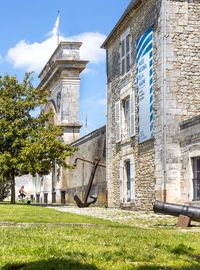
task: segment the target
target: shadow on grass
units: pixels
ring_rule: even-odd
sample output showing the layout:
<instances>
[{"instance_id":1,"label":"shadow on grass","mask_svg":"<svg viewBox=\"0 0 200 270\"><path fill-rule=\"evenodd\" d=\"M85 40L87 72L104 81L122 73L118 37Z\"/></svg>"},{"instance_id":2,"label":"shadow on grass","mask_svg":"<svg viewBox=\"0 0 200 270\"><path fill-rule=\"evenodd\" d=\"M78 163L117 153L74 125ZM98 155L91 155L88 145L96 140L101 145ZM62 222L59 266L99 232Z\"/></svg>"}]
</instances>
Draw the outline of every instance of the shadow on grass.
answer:
<instances>
[{"instance_id":1,"label":"shadow on grass","mask_svg":"<svg viewBox=\"0 0 200 270\"><path fill-rule=\"evenodd\" d=\"M41 261L27 263L17 264L7 264L0 269L2 270L69 270L98 270L98 269L95 265L89 264L83 264L80 262L74 260L68 259L50 259L46 261L45 260Z\"/></svg>"},{"instance_id":2,"label":"shadow on grass","mask_svg":"<svg viewBox=\"0 0 200 270\"><path fill-rule=\"evenodd\" d=\"M200 269L200 263L199 265L195 264L191 264L193 265L178 267L170 267L166 266L152 265L150 266L146 265L135 268L138 270L196 270Z\"/></svg>"},{"instance_id":3,"label":"shadow on grass","mask_svg":"<svg viewBox=\"0 0 200 270\"><path fill-rule=\"evenodd\" d=\"M194 249L183 244L180 244L178 245L171 250L172 253L176 255L186 255L186 254L191 256L192 254L193 251L194 253Z\"/></svg>"}]
</instances>

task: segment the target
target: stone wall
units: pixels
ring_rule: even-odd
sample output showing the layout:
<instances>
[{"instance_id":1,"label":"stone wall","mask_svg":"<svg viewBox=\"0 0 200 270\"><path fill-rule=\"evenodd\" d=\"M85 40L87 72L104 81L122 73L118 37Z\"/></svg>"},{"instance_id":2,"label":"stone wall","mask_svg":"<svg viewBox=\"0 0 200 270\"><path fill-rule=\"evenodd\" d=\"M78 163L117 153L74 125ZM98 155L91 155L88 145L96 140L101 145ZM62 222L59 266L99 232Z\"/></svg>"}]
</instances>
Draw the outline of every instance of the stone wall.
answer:
<instances>
[{"instance_id":1,"label":"stone wall","mask_svg":"<svg viewBox=\"0 0 200 270\"><path fill-rule=\"evenodd\" d=\"M73 198L75 194L79 196L82 200L85 193L92 169L92 164L78 160L76 168L70 170L66 169L63 173L62 180L63 178L61 190L65 192L65 199L66 203L75 203ZM100 163L106 164L106 156L105 158L106 151L105 147L106 139L106 130L105 126L81 138L71 145L78 147L78 151L74 155L74 156L68 159L69 164L70 162L72 165L77 157L86 159L92 161L98 156L100 159ZM107 199L106 192L106 169L98 166L95 176L91 192L90 195L97 194L97 204L106 204Z\"/></svg>"},{"instance_id":2,"label":"stone wall","mask_svg":"<svg viewBox=\"0 0 200 270\"><path fill-rule=\"evenodd\" d=\"M108 170L107 174L108 184L108 205L112 207L120 205L119 199L120 177L119 161L123 158L125 148L128 155L132 154L135 159L135 176L136 188L135 209L150 209L155 198L163 200L164 176L164 132L164 105L166 109L167 151L167 200L175 202L185 201L188 196L183 186L183 170L182 157L180 143L181 138L180 127L180 123L198 114L200 110L200 83L199 79L200 73L200 56L199 52L200 44L200 26L199 22L200 14L200 1L176 0L168 0L166 8L164 6L164 1L147 0L145 1L137 1L137 6L133 6L114 29L105 46L107 50L107 73L108 77L107 92L108 117L107 118L107 132L108 136L107 141L108 148L107 157ZM153 85L154 93L153 97L154 123L154 139L138 145L137 122L136 125L136 136L127 142L115 143L115 104L120 98L120 90L126 85L130 84L130 90L137 95L135 58L137 40L145 31L149 26L153 26L154 31L153 60ZM120 39L121 34L130 26L132 57L131 71L122 77L120 74L120 57L119 53ZM164 36L164 17L165 13L167 18L167 23L166 36ZM166 83L166 98L167 102L164 104L164 83ZM137 120L137 97L135 100L136 118ZM165 56L165 40L166 42L166 59ZM166 81L165 76L164 72L166 72Z\"/></svg>"},{"instance_id":3,"label":"stone wall","mask_svg":"<svg viewBox=\"0 0 200 270\"><path fill-rule=\"evenodd\" d=\"M120 98L120 90L127 85L130 84L130 92L135 93L135 119L137 119L137 97L136 74L136 43L138 39L152 24L154 28L154 85L155 99L154 104L157 103L159 87L160 87L159 76L158 72L161 64L159 60L160 58L159 52L160 40L160 27L158 23L160 14L161 2L159 1L144 1L137 9L133 9L126 17L121 24L116 30L106 46L108 47L108 88L107 103L108 107L107 132L108 136L107 141L108 147L107 158L108 170L107 174L108 184L108 205L111 207L119 207L120 203L119 199L120 187L119 180L120 182L120 160L125 158L123 156L133 155L135 162L135 190L136 196L134 205L132 205L134 209L151 209L155 196L155 170L154 166L155 162L154 141L153 139L140 144L138 144L137 121L136 122L136 136L128 141L122 141L118 144L115 143L115 104ZM119 53L120 39L121 34L130 26L130 33L132 40L131 44L132 52L131 58L132 62L131 71L122 77L120 74ZM157 113L155 109L155 118ZM157 125L156 120L154 125Z\"/></svg>"},{"instance_id":4,"label":"stone wall","mask_svg":"<svg viewBox=\"0 0 200 270\"><path fill-rule=\"evenodd\" d=\"M200 56L199 52L200 44L200 26L199 22L200 14L200 1L180 1L168 1L167 8L167 64L166 68L167 86L167 102L166 106L167 110L167 186L168 200L174 202L185 201L185 196L182 192L181 187L181 175L182 161L180 145L180 122L190 118L198 114L200 110L200 82L199 80L200 72L199 68L200 64ZM161 141L160 137L157 141L159 146ZM159 169L162 165L158 163ZM162 172L157 170L157 174ZM157 148L156 151L158 153Z\"/></svg>"}]
</instances>

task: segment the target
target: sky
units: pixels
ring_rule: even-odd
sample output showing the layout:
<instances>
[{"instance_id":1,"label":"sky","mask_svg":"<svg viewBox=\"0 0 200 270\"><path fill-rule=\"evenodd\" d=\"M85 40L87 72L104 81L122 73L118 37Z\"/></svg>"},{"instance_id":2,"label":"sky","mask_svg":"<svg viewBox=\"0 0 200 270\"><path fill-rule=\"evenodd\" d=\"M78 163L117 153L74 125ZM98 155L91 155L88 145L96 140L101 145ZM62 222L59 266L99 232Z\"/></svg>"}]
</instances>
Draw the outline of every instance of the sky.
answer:
<instances>
[{"instance_id":1,"label":"sky","mask_svg":"<svg viewBox=\"0 0 200 270\"><path fill-rule=\"evenodd\" d=\"M39 82L38 75L52 54L57 45L52 35L52 31L56 21L58 10L60 11L60 21L59 28L61 40L70 40L83 42L81 50L81 59L90 61L86 69L81 75L80 96L80 121L83 126L81 133L82 136L104 125L106 121L106 60L105 51L100 48L106 37L110 33L117 22L130 2L130 0L33 0L2 0L1 5L0 28L0 76L7 74L16 76L21 81L26 71L34 71L34 85L37 86ZM87 116L87 130L84 128Z\"/></svg>"}]
</instances>

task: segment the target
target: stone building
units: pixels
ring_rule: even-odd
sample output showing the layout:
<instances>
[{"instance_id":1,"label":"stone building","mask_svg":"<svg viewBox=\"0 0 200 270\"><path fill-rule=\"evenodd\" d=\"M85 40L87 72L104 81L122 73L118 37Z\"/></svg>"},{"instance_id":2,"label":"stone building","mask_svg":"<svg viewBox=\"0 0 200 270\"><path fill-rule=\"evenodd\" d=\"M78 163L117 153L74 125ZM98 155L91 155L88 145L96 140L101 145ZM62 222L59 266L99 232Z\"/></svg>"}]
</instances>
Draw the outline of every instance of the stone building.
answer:
<instances>
[{"instance_id":1,"label":"stone building","mask_svg":"<svg viewBox=\"0 0 200 270\"><path fill-rule=\"evenodd\" d=\"M152 209L152 203L157 199L172 202L191 203L200 199L200 139L199 135L200 121L198 115L200 111L200 52L200 0L132 0L122 16L107 38L102 46L107 51L107 173L108 207L129 207L133 209Z\"/></svg>"},{"instance_id":2,"label":"stone building","mask_svg":"<svg viewBox=\"0 0 200 270\"><path fill-rule=\"evenodd\" d=\"M49 120L51 124L62 127L63 133L63 139L65 143L78 147L78 151L73 156L66 161L72 165L77 157L94 161L95 157L100 158L101 163L105 163L105 127L96 130L80 139L80 131L81 125L79 121L79 110L80 74L85 68L88 61L80 60L79 51L82 42L61 42L39 75L40 83L38 87L43 91L47 89L50 91L50 96L46 105L41 108L44 112L53 113ZM75 168L71 170L57 167L56 163L50 175L44 176L37 176L33 178L30 176L19 177L16 182L16 195L20 186L24 185L27 193L34 197L38 203L74 203L73 197L76 193L81 198L85 191L91 171L92 166L83 162ZM102 204L106 204L106 193L105 168L98 168L94 180L94 184L91 191L97 195L97 203Z\"/></svg>"}]
</instances>

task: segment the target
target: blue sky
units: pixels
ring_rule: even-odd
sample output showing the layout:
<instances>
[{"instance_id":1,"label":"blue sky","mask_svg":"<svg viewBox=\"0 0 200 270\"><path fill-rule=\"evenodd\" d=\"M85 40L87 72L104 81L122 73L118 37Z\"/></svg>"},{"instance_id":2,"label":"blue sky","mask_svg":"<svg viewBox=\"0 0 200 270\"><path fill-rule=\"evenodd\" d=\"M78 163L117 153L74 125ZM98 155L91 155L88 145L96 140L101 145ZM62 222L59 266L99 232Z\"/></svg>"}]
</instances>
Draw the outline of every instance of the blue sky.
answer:
<instances>
[{"instance_id":1,"label":"blue sky","mask_svg":"<svg viewBox=\"0 0 200 270\"><path fill-rule=\"evenodd\" d=\"M87 114L88 121L88 133L105 124L105 118L106 108L105 104L106 88L106 71L105 54L104 50L100 49L100 46L106 37L110 32L130 2L130 0L34 0L7 0L1 2L0 31L1 42L0 43L0 75L7 73L16 75L20 81L23 77L24 72L29 71L35 71L35 78L34 83L36 87L38 83L37 76L43 66L55 49L49 34L52 30L57 17L57 11L60 10L60 28L61 36L66 39L71 39L84 42L84 46L81 53L83 60L90 60L87 70L81 76L80 103L80 120L83 125ZM84 127L80 134L85 135Z\"/></svg>"}]
</instances>

